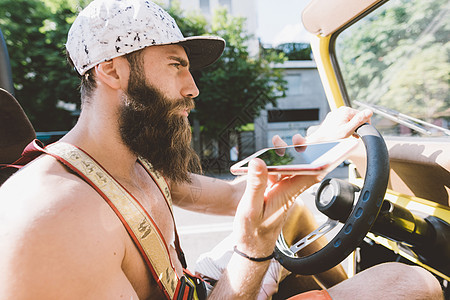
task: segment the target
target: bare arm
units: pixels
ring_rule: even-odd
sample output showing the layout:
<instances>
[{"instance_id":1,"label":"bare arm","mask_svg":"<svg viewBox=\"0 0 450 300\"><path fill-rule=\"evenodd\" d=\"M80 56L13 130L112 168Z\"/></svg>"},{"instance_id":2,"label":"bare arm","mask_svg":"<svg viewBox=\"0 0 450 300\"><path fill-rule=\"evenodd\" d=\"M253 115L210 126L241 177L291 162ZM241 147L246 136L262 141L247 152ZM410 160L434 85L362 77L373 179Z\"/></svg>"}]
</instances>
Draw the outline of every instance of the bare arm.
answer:
<instances>
[{"instance_id":1,"label":"bare arm","mask_svg":"<svg viewBox=\"0 0 450 300\"><path fill-rule=\"evenodd\" d=\"M201 175L191 174L192 182L179 185L172 185L171 190L174 204L182 208L208 214L227 215L233 216L235 213L239 202L245 189L246 181L244 176L238 177L232 181L227 181Z\"/></svg>"}]
</instances>

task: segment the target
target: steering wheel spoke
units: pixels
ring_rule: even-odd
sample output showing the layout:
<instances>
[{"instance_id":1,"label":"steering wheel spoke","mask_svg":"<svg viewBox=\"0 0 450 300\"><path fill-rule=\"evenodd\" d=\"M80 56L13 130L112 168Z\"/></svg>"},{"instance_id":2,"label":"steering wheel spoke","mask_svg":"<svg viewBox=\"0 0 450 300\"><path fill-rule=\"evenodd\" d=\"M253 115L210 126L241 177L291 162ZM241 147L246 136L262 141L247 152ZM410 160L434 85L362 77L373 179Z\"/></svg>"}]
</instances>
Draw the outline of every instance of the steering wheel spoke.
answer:
<instances>
[{"instance_id":1,"label":"steering wheel spoke","mask_svg":"<svg viewBox=\"0 0 450 300\"><path fill-rule=\"evenodd\" d=\"M339 221L328 218L328 220L323 224L306 236L294 244L289 248L293 253L296 253L326 234L336 227L339 223Z\"/></svg>"}]
</instances>

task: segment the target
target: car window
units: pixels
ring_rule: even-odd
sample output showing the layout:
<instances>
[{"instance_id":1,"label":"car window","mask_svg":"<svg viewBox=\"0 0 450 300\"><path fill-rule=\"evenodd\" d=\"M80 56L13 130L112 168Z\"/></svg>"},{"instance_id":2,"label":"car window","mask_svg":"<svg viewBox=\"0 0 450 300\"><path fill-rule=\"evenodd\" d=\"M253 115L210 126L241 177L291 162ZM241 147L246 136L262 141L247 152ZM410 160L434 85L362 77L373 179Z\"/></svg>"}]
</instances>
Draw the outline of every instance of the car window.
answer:
<instances>
[{"instance_id":1,"label":"car window","mask_svg":"<svg viewBox=\"0 0 450 300\"><path fill-rule=\"evenodd\" d=\"M423 134L435 136L448 136L450 131L441 130L436 126L448 128L450 121L450 2L446 0L392 0L343 31L336 39L336 56L349 100L354 107L370 105L375 111L381 112L373 120L375 125L382 133L392 135L416 135ZM401 126L393 121L399 119Z\"/></svg>"}]
</instances>

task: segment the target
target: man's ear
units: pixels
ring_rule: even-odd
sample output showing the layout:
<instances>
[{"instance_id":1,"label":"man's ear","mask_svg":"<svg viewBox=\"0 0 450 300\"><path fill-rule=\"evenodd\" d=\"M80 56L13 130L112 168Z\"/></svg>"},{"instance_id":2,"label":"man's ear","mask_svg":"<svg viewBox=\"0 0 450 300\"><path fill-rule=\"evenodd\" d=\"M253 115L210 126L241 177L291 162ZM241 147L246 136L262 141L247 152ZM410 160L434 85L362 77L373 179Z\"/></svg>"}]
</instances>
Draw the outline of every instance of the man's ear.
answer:
<instances>
[{"instance_id":1,"label":"man's ear","mask_svg":"<svg viewBox=\"0 0 450 300\"><path fill-rule=\"evenodd\" d=\"M126 59L119 57L101 63L95 66L96 75L99 81L100 81L107 85L113 89L122 89L127 86L129 69Z\"/></svg>"}]
</instances>

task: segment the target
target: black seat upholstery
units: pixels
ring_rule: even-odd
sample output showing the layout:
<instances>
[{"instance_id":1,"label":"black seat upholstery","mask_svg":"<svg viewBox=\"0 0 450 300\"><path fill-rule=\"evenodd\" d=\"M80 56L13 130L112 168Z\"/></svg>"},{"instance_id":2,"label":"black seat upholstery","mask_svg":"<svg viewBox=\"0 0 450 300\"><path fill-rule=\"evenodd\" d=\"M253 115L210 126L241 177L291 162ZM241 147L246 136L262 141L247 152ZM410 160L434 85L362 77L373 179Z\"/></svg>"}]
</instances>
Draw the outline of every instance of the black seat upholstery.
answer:
<instances>
[{"instance_id":1,"label":"black seat upholstery","mask_svg":"<svg viewBox=\"0 0 450 300\"><path fill-rule=\"evenodd\" d=\"M22 152L26 145L36 138L36 133L31 123L18 102L9 92L1 88L0 89L0 164L8 164L12 163L20 157ZM0 185L12 174L14 170L8 169L2 169L0 172Z\"/></svg>"}]
</instances>

